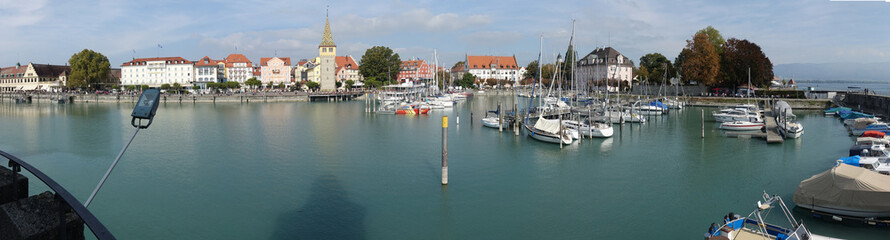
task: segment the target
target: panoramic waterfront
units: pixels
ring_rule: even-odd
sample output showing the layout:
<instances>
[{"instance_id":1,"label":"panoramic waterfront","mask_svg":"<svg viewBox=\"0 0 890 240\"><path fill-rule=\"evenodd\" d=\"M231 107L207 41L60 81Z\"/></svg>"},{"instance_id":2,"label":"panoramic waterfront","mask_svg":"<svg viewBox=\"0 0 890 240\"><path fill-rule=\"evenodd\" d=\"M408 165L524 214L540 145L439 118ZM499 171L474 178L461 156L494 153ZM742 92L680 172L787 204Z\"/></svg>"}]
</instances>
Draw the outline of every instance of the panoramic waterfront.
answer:
<instances>
[{"instance_id":1,"label":"panoramic waterfront","mask_svg":"<svg viewBox=\"0 0 890 240\"><path fill-rule=\"evenodd\" d=\"M560 150L558 145L542 143L525 136L483 127L478 122L484 111L494 109L498 100L513 104L509 98L478 96L453 108L418 117L366 114L362 101L334 103L162 104L151 128L141 131L89 209L120 239L273 239L318 238L415 239L630 239L657 236L669 239L701 238L708 226L730 211L746 215L764 191L782 196L788 205L799 181L830 168L837 157L845 156L852 142L840 121L817 112L798 112L807 132L799 139L769 146L760 139L725 138L714 121L705 121L705 138L701 139L700 108L689 108L651 119L646 125L615 125L616 136L606 139L586 139ZM0 103L0 148L35 165L84 201L134 129L128 125L132 104L18 104ZM849 239L880 239L887 236L887 229L813 219L804 211L796 212L814 233ZM441 115L449 115L449 186L440 186ZM32 177L31 194L47 190ZM460 111L460 125L455 123L456 111Z\"/></svg>"}]
</instances>

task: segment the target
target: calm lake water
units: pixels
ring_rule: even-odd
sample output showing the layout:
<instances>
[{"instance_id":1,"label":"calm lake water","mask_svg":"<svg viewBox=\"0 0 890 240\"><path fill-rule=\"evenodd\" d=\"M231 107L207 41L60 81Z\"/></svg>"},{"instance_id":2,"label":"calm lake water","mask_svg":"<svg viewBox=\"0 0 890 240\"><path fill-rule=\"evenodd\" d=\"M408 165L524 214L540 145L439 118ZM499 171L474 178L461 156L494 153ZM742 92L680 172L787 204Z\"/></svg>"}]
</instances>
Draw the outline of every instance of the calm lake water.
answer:
<instances>
[{"instance_id":1,"label":"calm lake water","mask_svg":"<svg viewBox=\"0 0 890 240\"><path fill-rule=\"evenodd\" d=\"M792 195L800 181L830 168L837 157L845 156L852 141L838 119L823 116L818 112L797 112L806 128L803 138L769 146L760 139L726 138L707 115L705 138L701 139L700 108L689 108L651 119L646 125L616 125L616 136L606 139L587 139L560 150L558 145L542 143L525 136L483 127L478 123L484 111L493 109L499 100L513 103L505 98L479 96L452 109L418 117L366 114L363 102L321 103L213 104L162 104L151 128L141 131L89 208L119 239L611 239L635 239L657 237L668 239L701 239L708 226L730 211L745 215L753 210L763 191L781 195L791 207ZM62 184L83 202L134 130L128 123L132 104L17 104L0 103L0 148L30 162ZM795 212L815 233L850 239L886 239L890 230L854 224L843 224L811 218L804 210ZM440 186L441 115L449 115L449 186ZM48 189L31 176L31 194ZM782 217L777 210L770 216L778 221ZM460 110L460 126L453 121Z\"/></svg>"}]
</instances>

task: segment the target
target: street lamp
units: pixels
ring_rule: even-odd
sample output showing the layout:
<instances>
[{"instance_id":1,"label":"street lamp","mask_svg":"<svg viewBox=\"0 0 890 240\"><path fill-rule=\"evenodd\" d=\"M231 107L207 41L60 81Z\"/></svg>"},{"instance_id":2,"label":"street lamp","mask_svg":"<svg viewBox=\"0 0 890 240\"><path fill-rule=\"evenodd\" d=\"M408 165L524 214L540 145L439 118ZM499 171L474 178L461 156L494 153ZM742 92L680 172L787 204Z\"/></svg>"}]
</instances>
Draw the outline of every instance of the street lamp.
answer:
<instances>
[{"instance_id":1,"label":"street lamp","mask_svg":"<svg viewBox=\"0 0 890 240\"><path fill-rule=\"evenodd\" d=\"M154 88L150 88L143 91L132 113L131 125L136 129L133 135L117 156L105 174L95 188L83 206L88 207L91 202L110 174L111 172L118 162L123 154L134 139L139 130L149 127L152 122L158 107L160 93L158 89ZM149 122L143 125L142 120L146 120Z\"/></svg>"}]
</instances>

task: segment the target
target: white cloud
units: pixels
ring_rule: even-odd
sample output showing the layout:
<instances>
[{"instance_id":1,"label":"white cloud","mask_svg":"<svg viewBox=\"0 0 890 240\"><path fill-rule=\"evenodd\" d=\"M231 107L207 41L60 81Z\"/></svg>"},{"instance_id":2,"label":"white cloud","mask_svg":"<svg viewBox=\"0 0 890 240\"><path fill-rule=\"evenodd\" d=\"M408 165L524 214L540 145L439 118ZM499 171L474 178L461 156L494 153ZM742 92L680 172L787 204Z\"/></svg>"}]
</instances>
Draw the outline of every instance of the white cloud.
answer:
<instances>
[{"instance_id":1,"label":"white cloud","mask_svg":"<svg viewBox=\"0 0 890 240\"><path fill-rule=\"evenodd\" d=\"M507 45L511 45L517 42L521 37L522 39L522 34L517 31L510 31L506 32L498 31L479 31L460 36L460 40L466 43L469 48L482 47L493 47Z\"/></svg>"},{"instance_id":2,"label":"white cloud","mask_svg":"<svg viewBox=\"0 0 890 240\"><path fill-rule=\"evenodd\" d=\"M12 28L37 24L39 22L46 17L46 13L40 10L46 6L48 0L34 0L28 1L6 0L0 0L0 29Z\"/></svg>"},{"instance_id":3,"label":"white cloud","mask_svg":"<svg viewBox=\"0 0 890 240\"><path fill-rule=\"evenodd\" d=\"M336 31L344 32L350 34L365 35L380 35L395 32L403 33L412 32L436 32L441 33L454 31L470 27L475 27L487 25L492 22L491 17L486 15L474 15L464 16L454 13L445 13L435 14L426 9L418 8L398 13L389 14L385 14L375 17L363 17L353 14L340 18L336 19L332 24Z\"/></svg>"}]
</instances>

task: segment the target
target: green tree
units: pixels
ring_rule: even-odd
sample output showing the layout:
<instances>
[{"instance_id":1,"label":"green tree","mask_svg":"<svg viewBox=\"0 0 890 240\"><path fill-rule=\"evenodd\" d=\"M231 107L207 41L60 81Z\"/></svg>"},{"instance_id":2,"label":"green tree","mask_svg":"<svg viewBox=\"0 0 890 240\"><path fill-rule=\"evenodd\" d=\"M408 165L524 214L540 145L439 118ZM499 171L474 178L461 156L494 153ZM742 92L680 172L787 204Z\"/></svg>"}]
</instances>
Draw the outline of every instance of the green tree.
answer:
<instances>
[{"instance_id":1,"label":"green tree","mask_svg":"<svg viewBox=\"0 0 890 240\"><path fill-rule=\"evenodd\" d=\"M641 66L637 69L636 70L636 75L639 76L639 79L644 80L648 79L650 74L649 73L647 67L641 64Z\"/></svg>"},{"instance_id":2,"label":"green tree","mask_svg":"<svg viewBox=\"0 0 890 240\"><path fill-rule=\"evenodd\" d=\"M468 73L464 73L462 77L459 81L458 85L464 88L475 88L475 81L476 77L472 74Z\"/></svg>"},{"instance_id":3,"label":"green tree","mask_svg":"<svg viewBox=\"0 0 890 240\"><path fill-rule=\"evenodd\" d=\"M696 35L703 34L707 35L707 39L709 43L713 46L717 54L720 55L723 53L723 48L725 41L723 37L718 30L711 26L707 26L707 27L696 32Z\"/></svg>"},{"instance_id":4,"label":"green tree","mask_svg":"<svg viewBox=\"0 0 890 240\"><path fill-rule=\"evenodd\" d=\"M538 73L537 74L538 68L538 61L536 60L531 62L526 66L526 71L523 75L522 78L524 79L535 78Z\"/></svg>"},{"instance_id":5,"label":"green tree","mask_svg":"<svg viewBox=\"0 0 890 240\"><path fill-rule=\"evenodd\" d=\"M224 83L223 82L223 87L232 89L236 89L241 88L240 83L239 83L235 81L228 81Z\"/></svg>"},{"instance_id":6,"label":"green tree","mask_svg":"<svg viewBox=\"0 0 890 240\"><path fill-rule=\"evenodd\" d=\"M661 84L665 77L670 78L673 74L673 66L669 60L666 57L659 53L650 53L645 55L640 58L640 69L638 72L639 76L643 79L645 79L651 83ZM646 74L642 74L642 69L643 71L645 66Z\"/></svg>"},{"instance_id":7,"label":"green tree","mask_svg":"<svg viewBox=\"0 0 890 240\"><path fill-rule=\"evenodd\" d=\"M278 88L280 89L284 89L285 88L285 84L283 83L279 83Z\"/></svg>"},{"instance_id":8,"label":"green tree","mask_svg":"<svg viewBox=\"0 0 890 240\"><path fill-rule=\"evenodd\" d=\"M171 87L171 85L167 83L162 84L160 87L162 90L169 90Z\"/></svg>"},{"instance_id":9,"label":"green tree","mask_svg":"<svg viewBox=\"0 0 890 240\"><path fill-rule=\"evenodd\" d=\"M181 92L182 88L183 88L181 84L177 82L172 85L172 89L178 93Z\"/></svg>"},{"instance_id":10,"label":"green tree","mask_svg":"<svg viewBox=\"0 0 890 240\"><path fill-rule=\"evenodd\" d=\"M197 85L193 85L191 89L194 90L198 90L201 88Z\"/></svg>"},{"instance_id":11,"label":"green tree","mask_svg":"<svg viewBox=\"0 0 890 240\"><path fill-rule=\"evenodd\" d=\"M347 80L345 81L346 87L347 89L351 89L355 82L352 80Z\"/></svg>"},{"instance_id":12,"label":"green tree","mask_svg":"<svg viewBox=\"0 0 890 240\"><path fill-rule=\"evenodd\" d=\"M393 52L390 48L381 46L377 46L367 49L361 59L359 69L360 74L366 79L372 77L381 82L388 83L394 82L400 70L401 60L398 54Z\"/></svg>"},{"instance_id":13,"label":"green tree","mask_svg":"<svg viewBox=\"0 0 890 240\"><path fill-rule=\"evenodd\" d=\"M712 86L717 84L717 77L720 70L719 67L720 62L719 57L714 48L708 40L708 35L701 33L695 35L693 40L687 40L687 47L690 51L682 66L684 77L706 85Z\"/></svg>"},{"instance_id":14,"label":"green tree","mask_svg":"<svg viewBox=\"0 0 890 240\"><path fill-rule=\"evenodd\" d=\"M672 75L679 77L681 81L681 83L688 84L689 80L684 77L683 74L683 70L682 66L686 59L689 54L690 54L691 50L684 48L678 55L675 59L674 64L674 74Z\"/></svg>"},{"instance_id":15,"label":"green tree","mask_svg":"<svg viewBox=\"0 0 890 240\"><path fill-rule=\"evenodd\" d=\"M68 62L71 67L71 71L67 78L67 87L72 88L82 88L86 87L97 88L97 84L108 79L110 68L110 64L107 57L97 52L87 49L85 49L78 53L73 55Z\"/></svg>"},{"instance_id":16,"label":"green tree","mask_svg":"<svg viewBox=\"0 0 890 240\"><path fill-rule=\"evenodd\" d=\"M335 85L336 88L340 88L343 84L341 81L337 81L336 80Z\"/></svg>"},{"instance_id":17,"label":"green tree","mask_svg":"<svg viewBox=\"0 0 890 240\"><path fill-rule=\"evenodd\" d=\"M748 70L750 67L751 81L752 85L757 86L766 86L773 78L773 66L771 62L758 45L747 40L741 40L734 38L730 38L724 46L724 56L721 60L721 65L720 69L724 76L722 86L731 87L739 86L748 82Z\"/></svg>"},{"instance_id":18,"label":"green tree","mask_svg":"<svg viewBox=\"0 0 890 240\"><path fill-rule=\"evenodd\" d=\"M310 89L318 89L320 86L321 85L317 82L311 81L306 84L306 86Z\"/></svg>"},{"instance_id":19,"label":"green tree","mask_svg":"<svg viewBox=\"0 0 890 240\"><path fill-rule=\"evenodd\" d=\"M560 70L559 74L560 74L559 78L563 81L562 86L567 87L565 88L571 87L571 75L572 67L577 61L574 50L572 45L570 44L566 52L563 56L563 63L561 63Z\"/></svg>"},{"instance_id":20,"label":"green tree","mask_svg":"<svg viewBox=\"0 0 890 240\"><path fill-rule=\"evenodd\" d=\"M136 88L136 86L132 85L128 85L127 87L126 85L126 90L131 91L135 90Z\"/></svg>"},{"instance_id":21,"label":"green tree","mask_svg":"<svg viewBox=\"0 0 890 240\"><path fill-rule=\"evenodd\" d=\"M149 87L149 85L140 85L140 90L148 89Z\"/></svg>"},{"instance_id":22,"label":"green tree","mask_svg":"<svg viewBox=\"0 0 890 240\"><path fill-rule=\"evenodd\" d=\"M244 83L244 84L253 88L257 88L261 86L262 84L262 82L258 80L254 77L247 79Z\"/></svg>"}]
</instances>

